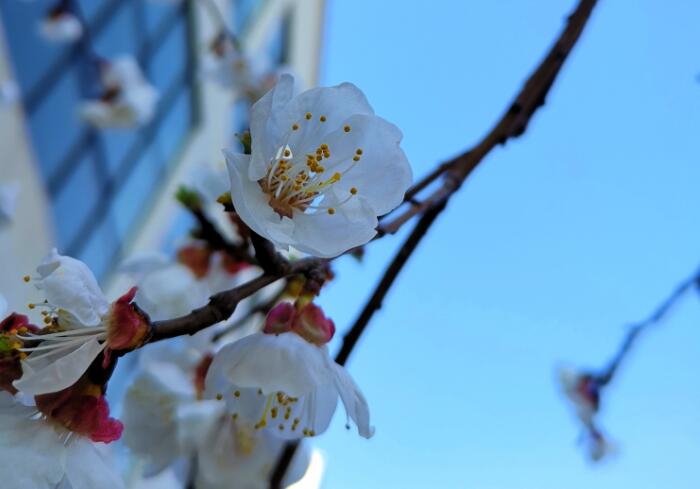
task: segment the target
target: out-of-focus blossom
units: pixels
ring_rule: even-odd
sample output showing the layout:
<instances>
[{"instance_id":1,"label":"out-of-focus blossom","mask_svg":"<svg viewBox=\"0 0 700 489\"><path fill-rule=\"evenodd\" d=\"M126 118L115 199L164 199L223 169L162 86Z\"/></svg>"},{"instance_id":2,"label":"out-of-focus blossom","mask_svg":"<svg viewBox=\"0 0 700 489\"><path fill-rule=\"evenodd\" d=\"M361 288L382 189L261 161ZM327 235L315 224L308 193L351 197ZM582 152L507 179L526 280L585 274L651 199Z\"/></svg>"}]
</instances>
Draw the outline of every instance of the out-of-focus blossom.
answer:
<instances>
[{"instance_id":1,"label":"out-of-focus blossom","mask_svg":"<svg viewBox=\"0 0 700 489\"><path fill-rule=\"evenodd\" d=\"M231 183L231 195L236 212L251 229L285 249L291 246L303 252L320 257L332 257L367 242L376 235L377 217L390 211L400 204L412 178L410 166L400 146L402 135L397 127L375 115L362 92L352 84L345 83L335 87L312 89L293 97L293 78L284 74L277 85L253 106L251 117L252 155L226 153Z\"/></svg>"},{"instance_id":2,"label":"out-of-focus blossom","mask_svg":"<svg viewBox=\"0 0 700 489\"><path fill-rule=\"evenodd\" d=\"M19 350L30 355L22 361L22 377L14 383L15 388L25 394L33 396L60 391L73 385L81 378L99 354L104 352L104 362L108 364L111 351L130 350L140 346L148 334L148 320L131 304L137 289L133 289L110 305L99 286L93 274L85 264L78 260L60 255L54 249L37 268L36 287L42 291L46 298L45 303L34 305L46 308L43 313L48 327L36 334L29 332L18 337L25 341L38 342L38 346L23 347Z\"/></svg>"},{"instance_id":3,"label":"out-of-focus blossom","mask_svg":"<svg viewBox=\"0 0 700 489\"><path fill-rule=\"evenodd\" d=\"M206 397L225 401L230 416L249 429L265 432L284 439L293 439L320 434L326 430L336 409L339 396L349 417L355 422L362 437L370 438L375 430L370 425L368 403L347 372L330 358L325 343L331 339L335 327L314 304L309 305L289 316L289 309L283 302L270 312L264 333L252 334L224 347L216 354L206 379Z\"/></svg>"},{"instance_id":4,"label":"out-of-focus blossom","mask_svg":"<svg viewBox=\"0 0 700 489\"><path fill-rule=\"evenodd\" d=\"M181 348L157 345L144 350L141 360L141 372L127 394L124 408L125 442L136 455L147 460L146 476L154 476L180 460L196 457L196 488L201 489L225 489L236 487L250 489L267 487L270 472L284 446L283 440L244 429L245 424L240 426L227 414L224 404L216 400L203 399L204 380L213 359L204 345L211 347L211 335L203 331L192 340L186 340ZM302 446L285 480L290 484L302 476L308 463L306 448Z\"/></svg>"},{"instance_id":5,"label":"out-of-focus blossom","mask_svg":"<svg viewBox=\"0 0 700 489\"><path fill-rule=\"evenodd\" d=\"M574 408L576 414L583 424L588 426L593 424L594 418L600 407L600 386L594 375L587 373L581 373L569 368L563 367L559 371L559 379L562 390Z\"/></svg>"},{"instance_id":6,"label":"out-of-focus blossom","mask_svg":"<svg viewBox=\"0 0 700 489\"><path fill-rule=\"evenodd\" d=\"M247 263L239 262L225 256L219 252L213 252L202 244L191 243L180 248L177 254L177 261L173 261L161 254L145 254L134 256L122 264L121 271L130 274L138 284L137 302L149 315L154 320L168 319L186 314L192 310L207 303L210 296L222 291L230 289L240 284L249 278L248 273L241 273L249 268Z\"/></svg>"},{"instance_id":7,"label":"out-of-focus blossom","mask_svg":"<svg viewBox=\"0 0 700 489\"><path fill-rule=\"evenodd\" d=\"M215 423L223 414L223 406L213 401L202 400L204 377L212 358L186 343L184 347L179 349L166 344L151 346L143 351L140 361L140 372L127 393L124 404L123 419L125 424L124 441L135 454L147 460L146 476L157 474L184 456L189 460L208 432L209 426Z\"/></svg>"},{"instance_id":8,"label":"out-of-focus blossom","mask_svg":"<svg viewBox=\"0 0 700 489\"><path fill-rule=\"evenodd\" d=\"M600 408L601 393L602 385L598 376L591 373L578 371L568 367L562 367L557 370L561 389L571 404L577 417L581 423L582 427L581 439L590 460L597 462L613 451L613 446L604 434L598 425L596 417Z\"/></svg>"},{"instance_id":9,"label":"out-of-focus blossom","mask_svg":"<svg viewBox=\"0 0 700 489\"><path fill-rule=\"evenodd\" d=\"M91 488L112 489L123 489L124 483L103 452L103 444L93 442L88 438L74 431L64 423L68 413L62 412L63 419L57 419L39 409L20 404L9 393L0 392L0 459L0 471L3 487L30 489L86 489ZM70 413L74 421L84 421L83 411L93 408L80 402Z\"/></svg>"},{"instance_id":10,"label":"out-of-focus blossom","mask_svg":"<svg viewBox=\"0 0 700 489\"><path fill-rule=\"evenodd\" d=\"M104 128L129 128L147 124L153 117L159 96L155 88L146 81L135 59L129 56L123 56L111 61L107 62L102 66L101 77L103 92L100 98L83 102L81 109L81 115L87 121L97 127Z\"/></svg>"},{"instance_id":11,"label":"out-of-focus blossom","mask_svg":"<svg viewBox=\"0 0 700 489\"><path fill-rule=\"evenodd\" d=\"M239 95L243 95L253 102L257 101L264 94L273 87L277 79L277 75L264 69L262 64L246 53L225 34L221 33L214 38L209 46L208 55L205 59L204 75L215 82L222 88L236 91Z\"/></svg>"},{"instance_id":12,"label":"out-of-focus blossom","mask_svg":"<svg viewBox=\"0 0 700 489\"><path fill-rule=\"evenodd\" d=\"M58 43L67 42L73 42L79 39L83 33L83 27L79 19L65 6L62 1L56 7L50 10L47 14L40 22L39 27L39 31L42 36L49 41Z\"/></svg>"},{"instance_id":13,"label":"out-of-focus blossom","mask_svg":"<svg viewBox=\"0 0 700 489\"><path fill-rule=\"evenodd\" d=\"M17 204L17 200L19 193L19 184L15 183L4 184L0 184L0 226L10 223L15 215Z\"/></svg>"}]
</instances>

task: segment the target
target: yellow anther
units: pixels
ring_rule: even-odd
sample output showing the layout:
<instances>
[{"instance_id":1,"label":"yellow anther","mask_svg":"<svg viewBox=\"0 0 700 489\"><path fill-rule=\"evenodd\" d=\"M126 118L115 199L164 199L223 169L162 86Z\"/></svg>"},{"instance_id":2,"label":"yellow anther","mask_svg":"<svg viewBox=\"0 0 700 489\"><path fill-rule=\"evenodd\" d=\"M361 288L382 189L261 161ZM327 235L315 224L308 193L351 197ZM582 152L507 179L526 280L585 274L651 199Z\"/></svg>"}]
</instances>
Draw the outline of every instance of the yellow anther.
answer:
<instances>
[{"instance_id":1,"label":"yellow anther","mask_svg":"<svg viewBox=\"0 0 700 489\"><path fill-rule=\"evenodd\" d=\"M259 394L257 395L262 395L263 393L262 389L258 389L257 393Z\"/></svg>"},{"instance_id":2,"label":"yellow anther","mask_svg":"<svg viewBox=\"0 0 700 489\"><path fill-rule=\"evenodd\" d=\"M231 417L233 421L236 421L238 417L238 413L233 413Z\"/></svg>"},{"instance_id":3,"label":"yellow anther","mask_svg":"<svg viewBox=\"0 0 700 489\"><path fill-rule=\"evenodd\" d=\"M240 391L236 390L234 393L234 396L238 398L238 396L239 398L241 394Z\"/></svg>"},{"instance_id":4,"label":"yellow anther","mask_svg":"<svg viewBox=\"0 0 700 489\"><path fill-rule=\"evenodd\" d=\"M219 401L223 399L223 395L221 393L217 393L216 396L216 400L220 400Z\"/></svg>"},{"instance_id":5,"label":"yellow anther","mask_svg":"<svg viewBox=\"0 0 700 489\"><path fill-rule=\"evenodd\" d=\"M270 412L271 416L273 419L277 417L278 411L279 410L275 407L274 407L270 409Z\"/></svg>"},{"instance_id":6,"label":"yellow anther","mask_svg":"<svg viewBox=\"0 0 700 489\"><path fill-rule=\"evenodd\" d=\"M309 120L312 118L312 114L309 112L307 112L305 116L306 119Z\"/></svg>"},{"instance_id":7,"label":"yellow anther","mask_svg":"<svg viewBox=\"0 0 700 489\"><path fill-rule=\"evenodd\" d=\"M291 155L291 151L289 149L285 149L284 154L285 157L289 157Z\"/></svg>"},{"instance_id":8,"label":"yellow anther","mask_svg":"<svg viewBox=\"0 0 700 489\"><path fill-rule=\"evenodd\" d=\"M363 154L363 150L360 148L359 147L356 151L357 156L358 155L362 155Z\"/></svg>"},{"instance_id":9,"label":"yellow anther","mask_svg":"<svg viewBox=\"0 0 700 489\"><path fill-rule=\"evenodd\" d=\"M353 157L353 161L357 162L358 161L360 160L360 156L357 155Z\"/></svg>"},{"instance_id":10,"label":"yellow anther","mask_svg":"<svg viewBox=\"0 0 700 489\"><path fill-rule=\"evenodd\" d=\"M24 334L27 333L28 330L27 327L23 326L19 328L19 330L20 334Z\"/></svg>"},{"instance_id":11,"label":"yellow anther","mask_svg":"<svg viewBox=\"0 0 700 489\"><path fill-rule=\"evenodd\" d=\"M29 282L31 278L29 275L25 275L23 278L24 282Z\"/></svg>"},{"instance_id":12,"label":"yellow anther","mask_svg":"<svg viewBox=\"0 0 700 489\"><path fill-rule=\"evenodd\" d=\"M51 317L47 316L46 315L43 319L43 322L46 324L50 324L52 320Z\"/></svg>"},{"instance_id":13,"label":"yellow anther","mask_svg":"<svg viewBox=\"0 0 700 489\"><path fill-rule=\"evenodd\" d=\"M297 131L299 129L299 125L295 123L295 124L292 125L292 129L293 131Z\"/></svg>"},{"instance_id":14,"label":"yellow anther","mask_svg":"<svg viewBox=\"0 0 700 489\"><path fill-rule=\"evenodd\" d=\"M327 151L329 148L327 144L326 143L322 143L320 147L322 150Z\"/></svg>"},{"instance_id":15,"label":"yellow anther","mask_svg":"<svg viewBox=\"0 0 700 489\"><path fill-rule=\"evenodd\" d=\"M287 175L283 175L279 178L283 181L288 181L289 177Z\"/></svg>"},{"instance_id":16,"label":"yellow anther","mask_svg":"<svg viewBox=\"0 0 700 489\"><path fill-rule=\"evenodd\" d=\"M327 211L329 215L334 215L335 213L335 209L333 208L328 208Z\"/></svg>"},{"instance_id":17,"label":"yellow anther","mask_svg":"<svg viewBox=\"0 0 700 489\"><path fill-rule=\"evenodd\" d=\"M345 125L343 128L344 132L350 132L351 128L350 125Z\"/></svg>"},{"instance_id":18,"label":"yellow anther","mask_svg":"<svg viewBox=\"0 0 700 489\"><path fill-rule=\"evenodd\" d=\"M320 122L325 122L327 120L326 117L327 116L321 115L319 118Z\"/></svg>"},{"instance_id":19,"label":"yellow anther","mask_svg":"<svg viewBox=\"0 0 700 489\"><path fill-rule=\"evenodd\" d=\"M29 309L31 310L35 309L36 305L32 303L29 303L28 306Z\"/></svg>"},{"instance_id":20,"label":"yellow anther","mask_svg":"<svg viewBox=\"0 0 700 489\"><path fill-rule=\"evenodd\" d=\"M352 195L356 195L358 191L356 187L351 187L350 192Z\"/></svg>"},{"instance_id":21,"label":"yellow anther","mask_svg":"<svg viewBox=\"0 0 700 489\"><path fill-rule=\"evenodd\" d=\"M321 166L317 166L314 171L318 173L321 173L325 171L325 167Z\"/></svg>"},{"instance_id":22,"label":"yellow anther","mask_svg":"<svg viewBox=\"0 0 700 489\"><path fill-rule=\"evenodd\" d=\"M279 430L282 431L284 430L284 425L282 424L281 423L278 427Z\"/></svg>"}]
</instances>

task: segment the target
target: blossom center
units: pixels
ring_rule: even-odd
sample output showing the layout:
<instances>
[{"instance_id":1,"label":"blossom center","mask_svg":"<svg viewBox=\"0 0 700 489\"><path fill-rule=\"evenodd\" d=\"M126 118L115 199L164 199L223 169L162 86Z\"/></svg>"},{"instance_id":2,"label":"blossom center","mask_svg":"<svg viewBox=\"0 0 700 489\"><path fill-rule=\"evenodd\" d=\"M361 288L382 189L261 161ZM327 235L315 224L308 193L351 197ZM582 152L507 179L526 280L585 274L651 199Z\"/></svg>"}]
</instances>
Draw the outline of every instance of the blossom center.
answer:
<instances>
[{"instance_id":1,"label":"blossom center","mask_svg":"<svg viewBox=\"0 0 700 489\"><path fill-rule=\"evenodd\" d=\"M294 211L309 214L319 211L325 211L330 215L335 214L336 208L342 206L358 193L357 187L351 187L347 193L339 202L330 205L323 201L327 198L326 193L343 178L346 173L352 170L361 159L363 152L362 148L357 148L351 156L335 157L329 144L323 142L310 151L294 151L292 147L293 143L288 143L278 149L275 157L269 163L265 176L258 182L262 190L268 197L268 203L280 217L293 218ZM311 113L307 112L301 124L323 124L328 119L323 114L315 119ZM291 127L290 139L302 127L295 122ZM343 129L344 133L350 133L351 125L344 124ZM305 128L301 131L313 132L314 128ZM308 144L306 148L313 148L315 144ZM306 139L302 133L300 140Z\"/></svg>"}]
</instances>

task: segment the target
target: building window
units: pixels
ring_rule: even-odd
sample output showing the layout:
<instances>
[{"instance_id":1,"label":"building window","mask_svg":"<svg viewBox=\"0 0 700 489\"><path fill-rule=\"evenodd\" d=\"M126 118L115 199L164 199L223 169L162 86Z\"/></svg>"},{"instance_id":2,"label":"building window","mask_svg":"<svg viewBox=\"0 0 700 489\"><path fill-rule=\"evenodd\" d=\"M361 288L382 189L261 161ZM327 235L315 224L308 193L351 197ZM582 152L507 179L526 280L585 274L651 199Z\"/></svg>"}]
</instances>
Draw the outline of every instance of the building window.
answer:
<instances>
[{"instance_id":1,"label":"building window","mask_svg":"<svg viewBox=\"0 0 700 489\"><path fill-rule=\"evenodd\" d=\"M190 1L171 4L139 0L79 0L96 52L105 59L122 54L131 54L137 58L147 78L161 93L154 120L140 129L97 131L80 120L76 112L82 99L96 96L97 73L84 40L71 44L51 44L37 34L37 25L52 3L8 1L0 2L0 9L15 71L22 93L30 137L47 192L56 229L56 243L61 252L84 260L102 278L111 269L125 240L134 230L139 218L158 192L160 184L188 135L199 121L198 97L194 88L195 62L191 47L195 45Z\"/></svg>"}]
</instances>

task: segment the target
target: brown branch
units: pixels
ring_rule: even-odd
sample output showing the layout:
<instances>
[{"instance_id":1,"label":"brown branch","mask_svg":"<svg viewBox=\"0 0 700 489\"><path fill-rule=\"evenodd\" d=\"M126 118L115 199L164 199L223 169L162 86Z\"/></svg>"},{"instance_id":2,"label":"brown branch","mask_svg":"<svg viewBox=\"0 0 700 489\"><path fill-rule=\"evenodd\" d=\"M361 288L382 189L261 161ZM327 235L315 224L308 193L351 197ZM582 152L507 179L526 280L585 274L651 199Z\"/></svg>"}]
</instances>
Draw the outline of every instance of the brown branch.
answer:
<instances>
[{"instance_id":1,"label":"brown branch","mask_svg":"<svg viewBox=\"0 0 700 489\"><path fill-rule=\"evenodd\" d=\"M286 285L276 294L268 300L254 306L241 317L234 322L215 334L212 338L213 343L217 341L226 335L236 330L257 314L267 314L271 308L275 306L284 296L286 292Z\"/></svg>"},{"instance_id":2,"label":"brown branch","mask_svg":"<svg viewBox=\"0 0 700 489\"><path fill-rule=\"evenodd\" d=\"M573 14L569 17L567 25L548 54L528 80L509 109L481 142L465 153L451 161L441 165L407 192L406 199L412 201L414 196L438 177L443 171L447 171L447 176L442 186L422 202L416 203L401 215L379 229L378 237L394 232L414 215L423 214L413 230L393 259L363 310L344 338L342 346L336 357L336 362L342 365L346 362L375 312L380 309L384 298L419 243L437 217L444 209L451 195L456 192L471 172L493 148L523 134L535 110L542 105L563 63L578 39L597 0L581 0ZM287 444L276 465L270 480L270 489L281 489L281 483L297 448L298 442Z\"/></svg>"},{"instance_id":3,"label":"brown branch","mask_svg":"<svg viewBox=\"0 0 700 489\"><path fill-rule=\"evenodd\" d=\"M166 320L153 322L151 326L151 334L148 343L183 335L192 335L206 328L229 318L233 313L238 304L244 299L265 287L284 277L299 274L315 278L319 269L325 270L327 264L325 260L309 258L297 261L288 265L283 272L278 275L264 274L236 288L221 292L211 297L207 304L182 317Z\"/></svg>"},{"instance_id":4,"label":"brown branch","mask_svg":"<svg viewBox=\"0 0 700 489\"><path fill-rule=\"evenodd\" d=\"M393 234L408 220L424 211L434 203L455 191L478 165L496 146L503 145L510 139L516 138L523 134L536 110L544 104L548 93L562 66L579 38L597 0L581 0L576 9L569 17L565 28L546 56L528 79L519 93L506 111L487 135L477 144L464 153L449 161L444 163L408 191L406 200L410 200L421 190L426 187L441 174L445 173L446 177L441 187L436 190L419 205L410 207L397 217L379 228L379 235Z\"/></svg>"}]
</instances>

